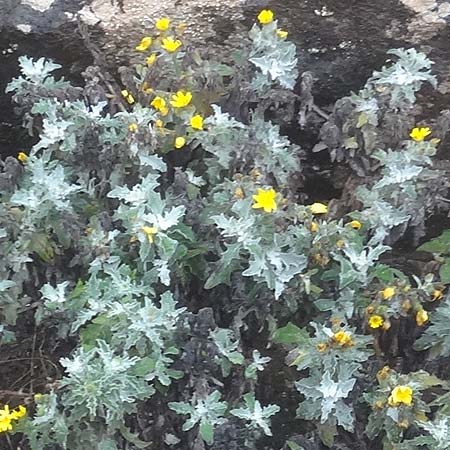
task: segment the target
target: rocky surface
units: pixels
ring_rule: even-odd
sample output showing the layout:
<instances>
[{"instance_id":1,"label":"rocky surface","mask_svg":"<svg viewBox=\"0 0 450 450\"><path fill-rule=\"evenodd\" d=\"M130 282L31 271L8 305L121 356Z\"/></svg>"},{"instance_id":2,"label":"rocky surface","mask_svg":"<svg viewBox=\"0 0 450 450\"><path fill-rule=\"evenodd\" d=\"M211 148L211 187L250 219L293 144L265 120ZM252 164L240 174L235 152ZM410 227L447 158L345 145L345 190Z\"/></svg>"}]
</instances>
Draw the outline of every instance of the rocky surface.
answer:
<instances>
[{"instance_id":1,"label":"rocky surface","mask_svg":"<svg viewBox=\"0 0 450 450\"><path fill-rule=\"evenodd\" d=\"M295 0L58 0L0 0L0 54L2 69L0 76L0 90L4 89L5 82L17 72L17 56L21 54L52 57L64 65L67 74L75 76L90 62L90 57L76 31L76 21L78 17L89 26L95 42L103 49L112 70L136 56L133 48L142 35L149 33L155 18L165 15L189 25L189 39L198 44L226 52L244 38L258 10L268 7L274 10L283 28L289 31L290 37L297 43L301 70L311 70L316 78L315 92L316 100L320 105L326 105L360 87L373 70L380 67L386 58L388 48L413 46L427 53L436 61L435 70L439 77L442 98L430 98L437 111L450 103L450 0ZM11 126L11 111L4 99L0 101L0 146L5 139L4 129Z\"/></svg>"}]
</instances>

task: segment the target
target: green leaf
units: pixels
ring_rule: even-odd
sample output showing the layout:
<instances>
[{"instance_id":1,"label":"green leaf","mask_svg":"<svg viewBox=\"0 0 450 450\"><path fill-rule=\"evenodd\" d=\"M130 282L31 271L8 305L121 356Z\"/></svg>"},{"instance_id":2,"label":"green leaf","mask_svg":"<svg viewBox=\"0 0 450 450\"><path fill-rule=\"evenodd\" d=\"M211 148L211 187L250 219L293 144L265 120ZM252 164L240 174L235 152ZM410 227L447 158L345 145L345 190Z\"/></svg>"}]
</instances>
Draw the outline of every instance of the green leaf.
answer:
<instances>
[{"instance_id":1,"label":"green leaf","mask_svg":"<svg viewBox=\"0 0 450 450\"><path fill-rule=\"evenodd\" d=\"M441 235L419 246L417 250L422 251L430 252L431 253L435 253L450 254L450 230L445 230Z\"/></svg>"},{"instance_id":2,"label":"green leaf","mask_svg":"<svg viewBox=\"0 0 450 450\"><path fill-rule=\"evenodd\" d=\"M239 256L240 251L242 247L240 243L236 243L227 246L227 250L222 254L222 258L217 269L213 272L207 280L205 284L205 289L211 289L222 283L229 284L231 275L239 266L240 261Z\"/></svg>"},{"instance_id":3,"label":"green leaf","mask_svg":"<svg viewBox=\"0 0 450 450\"><path fill-rule=\"evenodd\" d=\"M309 334L305 330L300 328L294 324L290 322L285 326L277 329L274 333L272 339L273 342L279 344L301 344L309 339Z\"/></svg>"},{"instance_id":4,"label":"green leaf","mask_svg":"<svg viewBox=\"0 0 450 450\"><path fill-rule=\"evenodd\" d=\"M144 357L134 365L133 370L136 376L140 377L144 377L150 373L154 370L156 365L156 361L153 359L149 357Z\"/></svg>"},{"instance_id":5,"label":"green leaf","mask_svg":"<svg viewBox=\"0 0 450 450\"><path fill-rule=\"evenodd\" d=\"M34 233L31 240L29 243L29 250L38 254L41 259L45 262L49 262L53 259L54 255L54 246L45 233Z\"/></svg>"},{"instance_id":6,"label":"green leaf","mask_svg":"<svg viewBox=\"0 0 450 450\"><path fill-rule=\"evenodd\" d=\"M450 283L450 258L447 258L444 263L440 268L439 271L440 279L442 283L446 284Z\"/></svg>"},{"instance_id":7,"label":"green leaf","mask_svg":"<svg viewBox=\"0 0 450 450\"><path fill-rule=\"evenodd\" d=\"M293 441L287 441L286 443L289 448L289 450L305 450L304 447L298 444Z\"/></svg>"},{"instance_id":8,"label":"green leaf","mask_svg":"<svg viewBox=\"0 0 450 450\"><path fill-rule=\"evenodd\" d=\"M213 444L214 440L214 430L213 426L210 422L206 420L202 420L200 423L199 431L201 436L206 443L210 445Z\"/></svg>"},{"instance_id":9,"label":"green leaf","mask_svg":"<svg viewBox=\"0 0 450 450\"><path fill-rule=\"evenodd\" d=\"M332 447L334 442L334 438L337 434L337 431L335 426L326 423L324 424L319 424L318 426L319 436L324 445L328 447Z\"/></svg>"}]
</instances>

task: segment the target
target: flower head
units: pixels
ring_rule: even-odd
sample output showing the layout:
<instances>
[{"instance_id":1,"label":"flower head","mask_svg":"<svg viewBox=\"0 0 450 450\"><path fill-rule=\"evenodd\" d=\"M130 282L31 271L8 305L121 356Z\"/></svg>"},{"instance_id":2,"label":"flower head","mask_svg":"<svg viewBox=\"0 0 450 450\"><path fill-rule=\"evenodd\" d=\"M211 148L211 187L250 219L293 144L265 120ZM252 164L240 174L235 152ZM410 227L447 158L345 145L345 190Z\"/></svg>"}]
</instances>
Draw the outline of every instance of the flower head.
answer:
<instances>
[{"instance_id":1,"label":"flower head","mask_svg":"<svg viewBox=\"0 0 450 450\"><path fill-rule=\"evenodd\" d=\"M238 199L243 199L245 196L245 194L242 188L241 187L237 187L234 192L234 197Z\"/></svg>"},{"instance_id":2,"label":"flower head","mask_svg":"<svg viewBox=\"0 0 450 450\"><path fill-rule=\"evenodd\" d=\"M181 108L185 107L189 105L192 99L192 93L189 92L179 91L176 94L172 95L172 99L170 102L173 107L177 108Z\"/></svg>"},{"instance_id":3,"label":"flower head","mask_svg":"<svg viewBox=\"0 0 450 450\"><path fill-rule=\"evenodd\" d=\"M377 372L377 376L376 374L378 380L382 380L386 379L389 375L391 371L391 369L388 365L385 366Z\"/></svg>"},{"instance_id":4,"label":"flower head","mask_svg":"<svg viewBox=\"0 0 450 450\"><path fill-rule=\"evenodd\" d=\"M427 311L423 309L420 309L416 314L416 323L418 326L422 326L429 320L429 316Z\"/></svg>"},{"instance_id":5,"label":"flower head","mask_svg":"<svg viewBox=\"0 0 450 450\"><path fill-rule=\"evenodd\" d=\"M394 296L396 292L395 287L387 287L381 291L382 298L385 300L389 300Z\"/></svg>"},{"instance_id":6,"label":"flower head","mask_svg":"<svg viewBox=\"0 0 450 450\"><path fill-rule=\"evenodd\" d=\"M433 300L439 300L443 298L443 294L442 290L438 289L435 289L432 294Z\"/></svg>"},{"instance_id":7,"label":"flower head","mask_svg":"<svg viewBox=\"0 0 450 450\"><path fill-rule=\"evenodd\" d=\"M27 161L28 157L28 155L23 152L19 152L17 156L17 158L20 162L25 163Z\"/></svg>"},{"instance_id":8,"label":"flower head","mask_svg":"<svg viewBox=\"0 0 450 450\"><path fill-rule=\"evenodd\" d=\"M198 114L196 115L194 115L190 120L190 124L193 129L198 130L203 130L203 122L204 120L202 116Z\"/></svg>"},{"instance_id":9,"label":"flower head","mask_svg":"<svg viewBox=\"0 0 450 450\"><path fill-rule=\"evenodd\" d=\"M136 47L135 49L138 51L145 51L151 46L152 42L152 37L148 36L144 37L143 37L140 42Z\"/></svg>"},{"instance_id":10,"label":"flower head","mask_svg":"<svg viewBox=\"0 0 450 450\"><path fill-rule=\"evenodd\" d=\"M342 330L340 330L334 334L333 339L335 342L342 346L348 346L352 344L352 340L350 334Z\"/></svg>"},{"instance_id":11,"label":"flower head","mask_svg":"<svg viewBox=\"0 0 450 450\"><path fill-rule=\"evenodd\" d=\"M418 142L422 142L427 136L431 134L431 129L428 127L416 127L410 132L410 136L414 141Z\"/></svg>"},{"instance_id":12,"label":"flower head","mask_svg":"<svg viewBox=\"0 0 450 450\"><path fill-rule=\"evenodd\" d=\"M146 236L150 244L154 242L154 236L158 233L158 229L155 227L143 226L142 225L141 230Z\"/></svg>"},{"instance_id":13,"label":"flower head","mask_svg":"<svg viewBox=\"0 0 450 450\"><path fill-rule=\"evenodd\" d=\"M253 195L252 197L255 202L251 207L255 209L263 208L265 212L269 213L277 209L276 197L277 193L273 188L267 189L266 190L258 188L257 190L257 194Z\"/></svg>"},{"instance_id":14,"label":"flower head","mask_svg":"<svg viewBox=\"0 0 450 450\"><path fill-rule=\"evenodd\" d=\"M27 411L25 406L21 405L19 405L17 409L12 411L10 414L10 415L13 420L17 420L25 416Z\"/></svg>"},{"instance_id":15,"label":"flower head","mask_svg":"<svg viewBox=\"0 0 450 450\"><path fill-rule=\"evenodd\" d=\"M317 350L320 352L324 352L328 347L329 346L325 343L321 343L317 344Z\"/></svg>"},{"instance_id":16,"label":"flower head","mask_svg":"<svg viewBox=\"0 0 450 450\"><path fill-rule=\"evenodd\" d=\"M336 243L336 247L339 247L337 248L342 249L346 244L344 240L343 239L339 239Z\"/></svg>"},{"instance_id":17,"label":"flower head","mask_svg":"<svg viewBox=\"0 0 450 450\"><path fill-rule=\"evenodd\" d=\"M317 222L313 221L312 221L310 225L310 231L314 233L318 231L319 229L319 224Z\"/></svg>"},{"instance_id":18,"label":"flower head","mask_svg":"<svg viewBox=\"0 0 450 450\"><path fill-rule=\"evenodd\" d=\"M121 91L121 94L130 105L134 103L135 101L133 95L127 90L125 89Z\"/></svg>"},{"instance_id":19,"label":"flower head","mask_svg":"<svg viewBox=\"0 0 450 450\"><path fill-rule=\"evenodd\" d=\"M128 130L133 133L135 133L138 129L138 125L136 123L132 123L128 126Z\"/></svg>"},{"instance_id":20,"label":"flower head","mask_svg":"<svg viewBox=\"0 0 450 450\"><path fill-rule=\"evenodd\" d=\"M166 108L166 103L165 99L159 96L157 96L152 100L153 101L149 104L157 110L160 111Z\"/></svg>"},{"instance_id":21,"label":"flower head","mask_svg":"<svg viewBox=\"0 0 450 450\"><path fill-rule=\"evenodd\" d=\"M180 149L185 146L186 142L186 139L183 137L177 137L174 144L175 148Z\"/></svg>"},{"instance_id":22,"label":"flower head","mask_svg":"<svg viewBox=\"0 0 450 450\"><path fill-rule=\"evenodd\" d=\"M26 415L26 410L25 406L20 405L16 410L10 411L9 405L5 405L0 411L0 432L4 432L12 430L13 426L13 420L18 420Z\"/></svg>"},{"instance_id":23,"label":"flower head","mask_svg":"<svg viewBox=\"0 0 450 450\"><path fill-rule=\"evenodd\" d=\"M165 31L169 28L170 24L170 19L166 17L164 17L159 19L158 19L155 24L156 29L157 29L160 31Z\"/></svg>"},{"instance_id":24,"label":"flower head","mask_svg":"<svg viewBox=\"0 0 450 450\"><path fill-rule=\"evenodd\" d=\"M161 47L165 49L167 52L172 53L176 51L182 44L181 40L176 40L172 37L167 37L162 40L162 42Z\"/></svg>"},{"instance_id":25,"label":"flower head","mask_svg":"<svg viewBox=\"0 0 450 450\"><path fill-rule=\"evenodd\" d=\"M413 392L412 388L408 386L404 386L396 386L392 391L389 397L388 402L389 406L396 407L400 405L400 404L404 404L411 407L412 402L412 398Z\"/></svg>"},{"instance_id":26,"label":"flower head","mask_svg":"<svg viewBox=\"0 0 450 450\"><path fill-rule=\"evenodd\" d=\"M258 21L262 24L265 25L270 23L273 21L274 17L274 13L270 10L263 10L259 13L258 17Z\"/></svg>"},{"instance_id":27,"label":"flower head","mask_svg":"<svg viewBox=\"0 0 450 450\"><path fill-rule=\"evenodd\" d=\"M276 34L277 32L277 36L281 39L283 39L287 38L288 34L288 32L284 30L280 29L277 29Z\"/></svg>"},{"instance_id":28,"label":"flower head","mask_svg":"<svg viewBox=\"0 0 450 450\"><path fill-rule=\"evenodd\" d=\"M382 326L384 322L384 320L382 316L378 315L374 315L370 317L369 316L368 322L370 327L374 329L376 329Z\"/></svg>"},{"instance_id":29,"label":"flower head","mask_svg":"<svg viewBox=\"0 0 450 450\"><path fill-rule=\"evenodd\" d=\"M149 66L153 65L155 62L157 58L157 54L155 53L151 53L146 59L146 64Z\"/></svg>"},{"instance_id":30,"label":"flower head","mask_svg":"<svg viewBox=\"0 0 450 450\"><path fill-rule=\"evenodd\" d=\"M142 85L142 91L146 94L152 94L154 92L152 88L149 86L148 82L144 82Z\"/></svg>"},{"instance_id":31,"label":"flower head","mask_svg":"<svg viewBox=\"0 0 450 450\"><path fill-rule=\"evenodd\" d=\"M358 230L362 227L361 223L357 220L353 220L349 223L350 225L353 229Z\"/></svg>"},{"instance_id":32,"label":"flower head","mask_svg":"<svg viewBox=\"0 0 450 450\"><path fill-rule=\"evenodd\" d=\"M327 205L320 203L317 202L310 205L309 206L310 211L314 214L326 214L328 211L328 209Z\"/></svg>"}]
</instances>

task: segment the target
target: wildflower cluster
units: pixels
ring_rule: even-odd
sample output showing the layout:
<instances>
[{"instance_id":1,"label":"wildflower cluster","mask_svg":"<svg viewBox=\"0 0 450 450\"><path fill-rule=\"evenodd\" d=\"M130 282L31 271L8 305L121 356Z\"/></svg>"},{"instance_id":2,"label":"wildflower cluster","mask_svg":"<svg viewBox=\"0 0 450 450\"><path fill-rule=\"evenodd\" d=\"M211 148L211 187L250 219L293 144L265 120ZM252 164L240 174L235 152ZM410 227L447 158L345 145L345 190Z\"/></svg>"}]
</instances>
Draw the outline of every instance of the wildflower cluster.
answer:
<instances>
[{"instance_id":1,"label":"wildflower cluster","mask_svg":"<svg viewBox=\"0 0 450 450\"><path fill-rule=\"evenodd\" d=\"M413 372L406 375L401 375L387 365L377 372L378 388L372 393L364 395L365 400L373 406L366 430L369 437L373 439L382 433L387 448L401 443L407 430L420 427L421 423L428 421L428 417L431 413L431 408L424 400L422 392L436 386L443 385L442 381L424 371Z\"/></svg>"},{"instance_id":2,"label":"wildflower cluster","mask_svg":"<svg viewBox=\"0 0 450 450\"><path fill-rule=\"evenodd\" d=\"M412 233L414 243L424 235L426 219L432 216L449 190L442 171L432 162L446 128L416 123L416 95L424 83L436 84L429 59L413 49L392 51L395 60L371 77L359 93L338 101L329 119L322 113L311 122L322 125L316 150L327 150L353 183L346 186L341 200L304 189L310 154L289 140L283 131L315 113L293 90L301 68L294 46L272 10L260 10L249 33L249 48L242 47L224 64L190 48L183 25L163 16L133 45L139 62L121 73L123 85L112 95L100 89L97 94L51 76L59 66L48 61L20 58L21 75L6 88L26 113L26 123L37 143L3 162L0 177L0 344L13 340L16 323L34 318L36 337L73 350L54 363L61 373L54 379L46 379L27 416L25 406L0 411L1 432L22 432L30 450L69 449L109 450L144 448L284 448L317 447L319 440L329 448L347 448L349 432L361 448L406 449L406 445L446 450L441 436L450 436L448 380L439 380L450 352L450 309L446 286L450 281L449 231L419 248L433 260L420 274L396 263L391 245ZM294 415L303 420L292 430ZM396 371L385 364L395 362Z\"/></svg>"},{"instance_id":3,"label":"wildflower cluster","mask_svg":"<svg viewBox=\"0 0 450 450\"><path fill-rule=\"evenodd\" d=\"M13 424L14 424L26 415L27 411L25 406L19 404L18 408L11 411L9 405L5 405L0 411L0 432L4 432L13 430Z\"/></svg>"}]
</instances>

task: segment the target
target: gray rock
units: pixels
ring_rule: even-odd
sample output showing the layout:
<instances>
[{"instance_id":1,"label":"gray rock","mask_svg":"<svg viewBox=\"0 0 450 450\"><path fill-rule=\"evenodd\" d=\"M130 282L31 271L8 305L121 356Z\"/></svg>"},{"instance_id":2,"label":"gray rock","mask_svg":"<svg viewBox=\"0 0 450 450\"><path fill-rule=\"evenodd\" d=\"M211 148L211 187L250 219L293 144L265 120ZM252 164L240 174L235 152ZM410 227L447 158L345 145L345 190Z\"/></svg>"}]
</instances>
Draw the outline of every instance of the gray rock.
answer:
<instances>
[{"instance_id":1,"label":"gray rock","mask_svg":"<svg viewBox=\"0 0 450 450\"><path fill-rule=\"evenodd\" d=\"M431 93L423 100L433 115L444 106L448 107L450 95L450 0L303 0L39 0L0 0L0 62L2 69L0 76L0 91L17 70L17 56L21 54L51 57L64 65L66 72L76 78L91 59L76 31L77 16L90 27L93 41L103 50L107 61L113 70L139 57L133 49L143 35L151 33L155 19L162 16L167 16L178 22L185 22L188 26L186 34L194 44L210 48L218 52L226 53L244 40L259 10L265 7L271 8L276 14L281 26L298 45L300 71L310 71L315 79L313 93L317 104L324 106L361 87L373 70L379 68L386 59L386 50L395 47L415 47L427 53L436 63L434 69L440 80L438 95ZM0 129L12 113L2 105L5 100L0 100Z\"/></svg>"}]
</instances>

